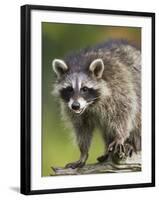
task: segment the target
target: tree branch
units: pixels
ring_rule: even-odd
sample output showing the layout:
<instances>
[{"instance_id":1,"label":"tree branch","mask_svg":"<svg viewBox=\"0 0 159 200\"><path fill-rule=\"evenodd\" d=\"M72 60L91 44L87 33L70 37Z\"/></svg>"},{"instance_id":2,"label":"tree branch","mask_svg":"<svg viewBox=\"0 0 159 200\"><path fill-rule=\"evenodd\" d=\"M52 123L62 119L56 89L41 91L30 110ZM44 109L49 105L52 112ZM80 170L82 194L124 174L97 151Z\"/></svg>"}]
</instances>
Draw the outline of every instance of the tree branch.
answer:
<instances>
[{"instance_id":1,"label":"tree branch","mask_svg":"<svg viewBox=\"0 0 159 200\"><path fill-rule=\"evenodd\" d=\"M54 173L54 174L51 175L70 175L85 174L89 174L106 173L112 173L129 172L134 172L141 171L141 153L135 154L136 155L131 158L128 158L124 161L122 161L118 162L118 164L114 162L111 160L109 160L105 162L100 163L88 164L81 168L72 169L72 168L53 167L51 167Z\"/></svg>"}]
</instances>

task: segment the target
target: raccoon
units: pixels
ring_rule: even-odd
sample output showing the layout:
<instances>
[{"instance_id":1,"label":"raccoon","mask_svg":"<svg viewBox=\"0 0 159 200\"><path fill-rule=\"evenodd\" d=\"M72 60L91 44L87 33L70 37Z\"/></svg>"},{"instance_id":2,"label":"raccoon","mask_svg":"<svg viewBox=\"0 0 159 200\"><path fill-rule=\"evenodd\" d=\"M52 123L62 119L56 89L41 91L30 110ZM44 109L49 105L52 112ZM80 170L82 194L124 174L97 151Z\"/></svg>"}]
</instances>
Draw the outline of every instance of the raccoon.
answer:
<instances>
[{"instance_id":1,"label":"raccoon","mask_svg":"<svg viewBox=\"0 0 159 200\"><path fill-rule=\"evenodd\" d=\"M137 152L141 150L141 70L141 54L140 50L128 42L116 40L112 40L95 46L83 49L68 55L63 59L54 59L52 62L52 66L57 78L54 87L54 93L59 97L63 110L63 115L67 115L68 119L72 123L75 134L76 141L80 151L80 158L75 162L67 164L66 167L75 168L84 166L87 160L92 137L94 129L97 128L100 130L105 146L104 154L96 159L100 162L106 161L109 155L113 155L117 154L120 158L126 156L131 156L133 152Z\"/></svg>"}]
</instances>

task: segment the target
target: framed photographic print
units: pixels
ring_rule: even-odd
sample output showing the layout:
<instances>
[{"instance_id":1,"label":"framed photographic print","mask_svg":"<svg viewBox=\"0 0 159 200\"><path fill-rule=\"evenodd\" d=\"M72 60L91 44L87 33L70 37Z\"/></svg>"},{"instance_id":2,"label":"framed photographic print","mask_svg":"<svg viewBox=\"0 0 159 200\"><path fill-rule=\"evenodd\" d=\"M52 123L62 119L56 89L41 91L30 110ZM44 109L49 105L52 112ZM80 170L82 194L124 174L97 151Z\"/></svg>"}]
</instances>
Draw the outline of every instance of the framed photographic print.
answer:
<instances>
[{"instance_id":1,"label":"framed photographic print","mask_svg":"<svg viewBox=\"0 0 159 200\"><path fill-rule=\"evenodd\" d=\"M144 187L155 187L155 17L155 13L105 10L31 5L23 5L21 9L21 194L34 194L96 190Z\"/></svg>"}]
</instances>

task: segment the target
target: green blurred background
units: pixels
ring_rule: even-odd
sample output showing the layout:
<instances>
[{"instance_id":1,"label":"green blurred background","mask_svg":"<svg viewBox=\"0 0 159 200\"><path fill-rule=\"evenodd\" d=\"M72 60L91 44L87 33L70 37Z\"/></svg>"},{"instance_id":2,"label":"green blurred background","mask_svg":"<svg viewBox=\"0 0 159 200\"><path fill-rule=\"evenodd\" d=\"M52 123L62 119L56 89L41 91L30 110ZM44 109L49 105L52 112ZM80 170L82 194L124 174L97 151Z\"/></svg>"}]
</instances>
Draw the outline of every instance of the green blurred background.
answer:
<instances>
[{"instance_id":1,"label":"green blurred background","mask_svg":"<svg viewBox=\"0 0 159 200\"><path fill-rule=\"evenodd\" d=\"M73 144L70 134L72 131L65 127L65 125L60 116L60 111L59 100L52 96L51 93L53 87L53 83L55 79L55 75L52 70L52 66L51 63L54 58L63 58L68 52L76 50L112 39L125 39L131 42L140 48L141 40L141 28L107 26L89 25L70 24L54 23L43 22L42 25L42 176L48 176L53 173L50 166L58 167L57 166L63 167L68 163L77 160L79 157L79 151L77 146ZM104 145L97 129L94 134L93 140L91 146L89 156L88 163L96 162L96 158L102 154L104 149Z\"/></svg>"}]
</instances>

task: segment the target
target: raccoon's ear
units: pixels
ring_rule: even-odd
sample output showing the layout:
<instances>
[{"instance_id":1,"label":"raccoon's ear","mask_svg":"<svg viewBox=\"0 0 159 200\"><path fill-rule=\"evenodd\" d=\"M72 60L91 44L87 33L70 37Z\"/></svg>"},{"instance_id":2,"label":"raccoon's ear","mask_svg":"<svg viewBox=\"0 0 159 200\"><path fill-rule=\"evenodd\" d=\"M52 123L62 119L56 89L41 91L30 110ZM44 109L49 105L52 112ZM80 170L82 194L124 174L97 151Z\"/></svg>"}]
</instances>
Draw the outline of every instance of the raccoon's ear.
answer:
<instances>
[{"instance_id":1,"label":"raccoon's ear","mask_svg":"<svg viewBox=\"0 0 159 200\"><path fill-rule=\"evenodd\" d=\"M90 64L89 69L93 74L96 78L100 79L102 76L104 69L104 64L102 59L96 59Z\"/></svg>"},{"instance_id":2,"label":"raccoon's ear","mask_svg":"<svg viewBox=\"0 0 159 200\"><path fill-rule=\"evenodd\" d=\"M52 65L53 69L59 79L68 69L68 67L64 61L60 59L55 59L52 61Z\"/></svg>"}]
</instances>

